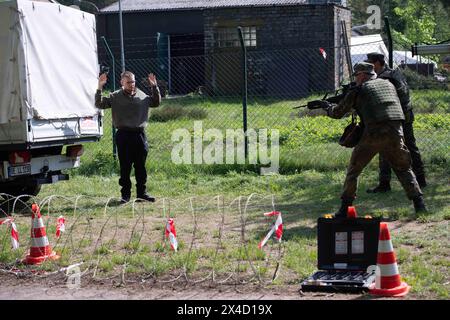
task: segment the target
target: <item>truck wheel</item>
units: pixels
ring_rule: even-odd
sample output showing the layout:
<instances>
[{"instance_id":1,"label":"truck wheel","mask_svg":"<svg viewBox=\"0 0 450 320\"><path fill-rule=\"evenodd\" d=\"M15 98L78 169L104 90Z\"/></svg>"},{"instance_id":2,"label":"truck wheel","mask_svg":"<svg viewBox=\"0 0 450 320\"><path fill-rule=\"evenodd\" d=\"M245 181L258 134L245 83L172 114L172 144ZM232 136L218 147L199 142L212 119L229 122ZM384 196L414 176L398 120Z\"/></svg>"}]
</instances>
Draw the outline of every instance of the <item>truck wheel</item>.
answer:
<instances>
[{"instance_id":1,"label":"truck wheel","mask_svg":"<svg viewBox=\"0 0 450 320\"><path fill-rule=\"evenodd\" d=\"M35 196L40 192L41 186L40 184L34 184L32 185L17 186L5 187L7 188L3 187L0 188L0 192L1 192L17 197L21 195L28 195ZM23 196L25 197L21 197L21 200L25 202L29 200L31 196ZM2 194L3 198L7 199L8 197L7 195L3 195Z\"/></svg>"}]
</instances>

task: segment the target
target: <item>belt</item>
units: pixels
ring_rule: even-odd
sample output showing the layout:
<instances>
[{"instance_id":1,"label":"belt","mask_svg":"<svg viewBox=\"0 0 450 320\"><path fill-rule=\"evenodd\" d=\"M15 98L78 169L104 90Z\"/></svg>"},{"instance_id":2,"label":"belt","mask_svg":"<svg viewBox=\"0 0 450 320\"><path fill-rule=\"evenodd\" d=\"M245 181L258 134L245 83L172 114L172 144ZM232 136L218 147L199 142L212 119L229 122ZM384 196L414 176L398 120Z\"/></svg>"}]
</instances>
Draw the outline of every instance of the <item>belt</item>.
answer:
<instances>
[{"instance_id":1,"label":"belt","mask_svg":"<svg viewBox=\"0 0 450 320\"><path fill-rule=\"evenodd\" d=\"M133 128L127 127L118 127L117 130L132 132L144 132L144 128L142 127Z\"/></svg>"}]
</instances>

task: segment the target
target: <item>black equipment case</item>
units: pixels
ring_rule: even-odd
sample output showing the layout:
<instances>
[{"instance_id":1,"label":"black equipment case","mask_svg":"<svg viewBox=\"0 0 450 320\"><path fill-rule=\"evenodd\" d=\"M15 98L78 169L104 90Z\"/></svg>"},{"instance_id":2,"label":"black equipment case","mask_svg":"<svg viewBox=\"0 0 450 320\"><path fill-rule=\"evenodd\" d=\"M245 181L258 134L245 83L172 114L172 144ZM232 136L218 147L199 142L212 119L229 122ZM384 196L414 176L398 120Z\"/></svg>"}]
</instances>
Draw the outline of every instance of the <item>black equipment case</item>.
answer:
<instances>
[{"instance_id":1,"label":"black equipment case","mask_svg":"<svg viewBox=\"0 0 450 320\"><path fill-rule=\"evenodd\" d=\"M318 247L318 271L301 283L301 291L349 292L357 292L368 291L368 286L375 281L375 270L367 272L368 267L377 263L378 246L380 218L319 218L317 227Z\"/></svg>"}]
</instances>

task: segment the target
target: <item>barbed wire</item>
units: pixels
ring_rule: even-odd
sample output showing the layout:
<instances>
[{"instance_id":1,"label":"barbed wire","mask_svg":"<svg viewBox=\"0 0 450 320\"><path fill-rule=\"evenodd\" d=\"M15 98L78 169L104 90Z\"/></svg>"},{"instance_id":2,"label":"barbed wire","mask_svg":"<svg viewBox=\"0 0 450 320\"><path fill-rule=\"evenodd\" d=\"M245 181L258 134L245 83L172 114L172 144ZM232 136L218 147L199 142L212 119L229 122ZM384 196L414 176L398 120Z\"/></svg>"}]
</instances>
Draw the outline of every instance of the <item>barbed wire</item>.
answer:
<instances>
[{"instance_id":1,"label":"barbed wire","mask_svg":"<svg viewBox=\"0 0 450 320\"><path fill-rule=\"evenodd\" d=\"M32 200L39 204L49 240L53 249L61 256L60 260L46 260L42 266L24 265L19 257L25 255L32 242L30 234L23 231L30 227L31 202L23 202L24 207L19 210L17 204L12 211L2 210L3 216L12 218L20 231L20 248L14 252L8 245L8 229L1 226L0 272L23 278L37 277L54 281L67 281L67 270L75 266L80 267L81 274L86 281L113 281L118 287L135 282L144 282L150 279L159 284L181 283L190 284L200 284L208 281L211 285L230 284L239 285L253 283L263 286L272 283L279 273L282 255L282 243L269 243L262 249L258 249L255 240L260 234L267 231L267 221L260 220L265 210L275 209L275 200L273 195L253 194L247 197L239 196L226 202L222 195L207 198L191 197L184 199L162 198L153 204L133 202L126 205L112 206L112 198L103 198L80 195L72 197L53 195L40 199L35 196ZM177 227L177 237L181 245L176 252L170 250L164 235L165 224L169 218L173 218ZM54 237L55 218L63 214L66 220L67 228L58 240ZM149 258L154 263L162 262L162 269L158 270L156 265L150 266L150 271L145 264ZM264 259L256 261L253 256L256 249ZM21 200L10 196L7 201L17 203ZM153 250L146 248L152 241L155 245ZM128 272L129 267L133 269L130 276Z\"/></svg>"}]
</instances>

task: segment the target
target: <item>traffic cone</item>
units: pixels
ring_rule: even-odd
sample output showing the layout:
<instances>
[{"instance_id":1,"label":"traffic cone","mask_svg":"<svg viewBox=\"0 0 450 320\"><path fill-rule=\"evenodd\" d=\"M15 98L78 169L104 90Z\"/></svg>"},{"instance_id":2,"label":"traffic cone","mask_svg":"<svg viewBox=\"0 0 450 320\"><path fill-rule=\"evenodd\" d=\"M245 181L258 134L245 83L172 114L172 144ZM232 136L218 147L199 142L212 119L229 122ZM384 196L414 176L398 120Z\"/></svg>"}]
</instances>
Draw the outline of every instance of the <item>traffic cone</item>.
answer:
<instances>
[{"instance_id":1,"label":"traffic cone","mask_svg":"<svg viewBox=\"0 0 450 320\"><path fill-rule=\"evenodd\" d=\"M401 281L401 277L399 273L395 255L392 244L389 231L386 223L380 223L380 231L378 248L377 265L380 271L376 276L376 282L370 286L369 289L370 294L386 296L400 297L404 296L409 292L410 286L406 283Z\"/></svg>"},{"instance_id":2,"label":"traffic cone","mask_svg":"<svg viewBox=\"0 0 450 320\"><path fill-rule=\"evenodd\" d=\"M357 214L356 209L354 206L349 206L347 210L347 218L357 218Z\"/></svg>"},{"instance_id":3,"label":"traffic cone","mask_svg":"<svg viewBox=\"0 0 450 320\"><path fill-rule=\"evenodd\" d=\"M47 238L45 226L43 222L39 207L37 204L32 204L32 216L31 239L31 247L29 253L26 257L23 262L26 264L30 264L34 265L39 264L47 260L56 260L60 258L52 249Z\"/></svg>"}]
</instances>

